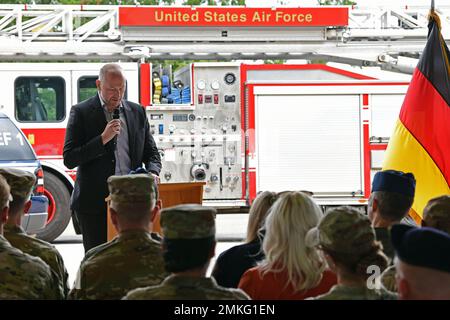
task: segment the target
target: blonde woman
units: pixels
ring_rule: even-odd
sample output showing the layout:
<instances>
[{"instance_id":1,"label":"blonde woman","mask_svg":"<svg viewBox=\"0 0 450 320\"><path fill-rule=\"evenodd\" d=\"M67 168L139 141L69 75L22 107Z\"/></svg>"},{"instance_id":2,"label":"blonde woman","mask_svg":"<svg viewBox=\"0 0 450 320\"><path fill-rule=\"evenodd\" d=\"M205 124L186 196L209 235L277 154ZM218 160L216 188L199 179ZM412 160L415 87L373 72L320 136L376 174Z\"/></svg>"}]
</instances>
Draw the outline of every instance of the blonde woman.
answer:
<instances>
[{"instance_id":1,"label":"blonde woman","mask_svg":"<svg viewBox=\"0 0 450 320\"><path fill-rule=\"evenodd\" d=\"M224 287L229 287L236 288L243 273L250 268L256 265L256 263L265 257L261 249L261 243L265 232L260 229L264 226L264 222L270 208L278 197L277 193L266 191L259 194L253 203L250 209L247 230L247 237L245 243L231 248L221 253L217 259L213 270L212 275L216 280L218 284Z\"/></svg>"},{"instance_id":2,"label":"blonde woman","mask_svg":"<svg viewBox=\"0 0 450 320\"><path fill-rule=\"evenodd\" d=\"M305 246L305 237L308 230L317 226L322 216L322 211L308 194L300 192L286 192L275 203L270 211L265 223L266 234L263 243L263 250L266 258L257 266L246 271L240 281L238 287L244 290L252 299L261 300L280 299L284 300L293 299L303 299L327 292L336 282L336 278L334 274L326 269L326 265L316 250Z\"/></svg>"}]
</instances>

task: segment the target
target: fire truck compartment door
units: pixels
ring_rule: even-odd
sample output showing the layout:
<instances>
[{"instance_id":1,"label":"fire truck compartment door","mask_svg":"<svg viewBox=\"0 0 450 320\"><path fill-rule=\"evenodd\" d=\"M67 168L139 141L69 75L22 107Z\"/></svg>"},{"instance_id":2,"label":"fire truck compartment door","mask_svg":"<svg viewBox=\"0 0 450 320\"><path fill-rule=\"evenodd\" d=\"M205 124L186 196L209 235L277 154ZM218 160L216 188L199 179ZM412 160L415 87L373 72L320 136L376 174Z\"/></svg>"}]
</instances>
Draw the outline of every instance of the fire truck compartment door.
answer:
<instances>
[{"instance_id":1,"label":"fire truck compartment door","mask_svg":"<svg viewBox=\"0 0 450 320\"><path fill-rule=\"evenodd\" d=\"M360 107L360 96L356 94L326 94L326 90L321 95L295 94L295 86L291 94L270 94L270 86L265 93L255 94L255 131L256 153L257 157L256 166L257 175L256 180L257 191L309 190L318 195L323 194L340 196L357 195L362 195L362 165Z\"/></svg>"}]
</instances>

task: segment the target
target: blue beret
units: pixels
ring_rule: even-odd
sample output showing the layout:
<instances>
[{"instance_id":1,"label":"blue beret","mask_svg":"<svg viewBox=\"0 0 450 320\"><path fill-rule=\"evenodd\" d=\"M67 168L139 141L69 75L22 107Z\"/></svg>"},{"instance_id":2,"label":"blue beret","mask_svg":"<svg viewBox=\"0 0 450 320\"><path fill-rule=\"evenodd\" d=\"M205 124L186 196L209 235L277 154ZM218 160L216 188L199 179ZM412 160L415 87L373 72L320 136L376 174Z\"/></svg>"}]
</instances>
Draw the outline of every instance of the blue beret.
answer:
<instances>
[{"instance_id":1,"label":"blue beret","mask_svg":"<svg viewBox=\"0 0 450 320\"><path fill-rule=\"evenodd\" d=\"M372 192L377 191L396 192L408 196L414 197L416 183L414 175L411 173L405 173L400 171L390 170L383 170L385 171L380 171L375 174L372 184Z\"/></svg>"},{"instance_id":2,"label":"blue beret","mask_svg":"<svg viewBox=\"0 0 450 320\"><path fill-rule=\"evenodd\" d=\"M450 273L450 235L446 233L436 229L426 227L420 228L410 226L402 224L397 224L392 226L391 233L391 241L398 257L402 261L408 264L415 266L428 268Z\"/></svg>"}]
</instances>

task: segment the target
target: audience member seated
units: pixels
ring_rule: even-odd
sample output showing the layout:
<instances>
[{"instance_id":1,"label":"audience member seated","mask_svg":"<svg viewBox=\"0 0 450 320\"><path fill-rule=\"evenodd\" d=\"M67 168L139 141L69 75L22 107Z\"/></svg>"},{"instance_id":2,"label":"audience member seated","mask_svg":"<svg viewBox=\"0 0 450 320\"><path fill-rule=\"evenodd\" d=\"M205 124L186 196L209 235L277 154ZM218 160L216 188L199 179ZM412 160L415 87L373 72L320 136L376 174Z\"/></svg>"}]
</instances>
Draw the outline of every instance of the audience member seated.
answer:
<instances>
[{"instance_id":1,"label":"audience member seated","mask_svg":"<svg viewBox=\"0 0 450 320\"><path fill-rule=\"evenodd\" d=\"M322 216L322 211L309 195L299 192L286 192L274 204L265 222L266 233L263 242L263 250L266 258L257 266L246 271L239 282L239 287L249 294L252 299L281 299L285 300L296 299L303 299L327 292L336 282L336 276L330 271L326 270L326 264L314 248L305 247L305 236L308 230L316 226Z\"/></svg>"},{"instance_id":2,"label":"audience member seated","mask_svg":"<svg viewBox=\"0 0 450 320\"><path fill-rule=\"evenodd\" d=\"M418 228L402 225L396 225L392 227L391 239L397 256L395 260L397 275L397 283L399 298L403 300L450 300L450 234L428 227Z\"/></svg>"},{"instance_id":3,"label":"audience member seated","mask_svg":"<svg viewBox=\"0 0 450 320\"><path fill-rule=\"evenodd\" d=\"M434 228L450 234L450 195L441 195L443 196L436 197L430 200L427 204L424 209L423 214L422 226Z\"/></svg>"},{"instance_id":4,"label":"audience member seated","mask_svg":"<svg viewBox=\"0 0 450 320\"><path fill-rule=\"evenodd\" d=\"M64 293L65 298L69 292L68 277L68 273L65 267L63 259L61 255L55 247L49 243L26 234L21 226L24 214L28 211L31 206L30 197L37 178L33 173L27 171L11 168L0 168L0 175L3 175L7 181L11 189L11 193L13 200L10 205L7 224L4 227L4 236L10 243L14 247L30 255L41 258L54 272L58 279L58 284L62 289Z\"/></svg>"},{"instance_id":5,"label":"audience member seated","mask_svg":"<svg viewBox=\"0 0 450 320\"><path fill-rule=\"evenodd\" d=\"M441 195L443 196L436 197L430 200L427 204L424 209L423 214L422 227L430 227L450 234L450 195ZM395 266L391 266L383 272L381 280L384 287L390 291L397 292L396 277L396 271Z\"/></svg>"},{"instance_id":6,"label":"audience member seated","mask_svg":"<svg viewBox=\"0 0 450 320\"><path fill-rule=\"evenodd\" d=\"M154 178L147 174L134 174L121 176L112 176L108 178L108 186L110 194L110 208L111 220L119 235L109 242L93 248L87 252L80 266L74 286L69 295L69 299L97 300L114 299L121 299L128 291L140 287L159 284L168 274L164 268L163 255L160 242L151 236L152 222L160 209L160 201L156 201L156 184Z\"/></svg>"},{"instance_id":7,"label":"audience member seated","mask_svg":"<svg viewBox=\"0 0 450 320\"><path fill-rule=\"evenodd\" d=\"M55 274L46 263L39 258L29 255L12 246L3 236L3 227L8 218L9 204L13 199L10 193L10 187L4 177L0 173L0 273L0 300L42 300L47 299L51 300L60 299L64 299L64 294L62 289L58 284L58 280Z\"/></svg>"},{"instance_id":8,"label":"audience member seated","mask_svg":"<svg viewBox=\"0 0 450 320\"><path fill-rule=\"evenodd\" d=\"M318 247L323 253L330 267L337 275L338 283L329 292L314 298L320 300L387 300L396 299L396 295L382 288L377 281L368 281L369 276L373 276L372 268L380 273L388 266L388 259L382 251L382 247L375 237L375 232L368 218L357 210L350 207L339 207L328 210L318 227L308 231L307 242L309 246Z\"/></svg>"},{"instance_id":9,"label":"audience member seated","mask_svg":"<svg viewBox=\"0 0 450 320\"><path fill-rule=\"evenodd\" d=\"M247 230L247 238L245 243L231 248L221 253L217 259L212 274L212 275L220 286L237 288L240 279L245 271L255 266L257 262L262 260L264 256L261 246L265 231L263 228L265 220L270 208L277 199L277 193L266 191L258 195L254 201L250 209Z\"/></svg>"},{"instance_id":10,"label":"audience member seated","mask_svg":"<svg viewBox=\"0 0 450 320\"><path fill-rule=\"evenodd\" d=\"M165 268L171 274L159 285L136 289L127 294L124 300L248 300L249 298L242 290L222 287L217 284L214 278L206 277L206 272L211 259L214 255L216 243L215 236L215 209L195 204L184 204L162 210L160 223L163 235L163 249Z\"/></svg>"},{"instance_id":11,"label":"audience member seated","mask_svg":"<svg viewBox=\"0 0 450 320\"><path fill-rule=\"evenodd\" d=\"M392 225L402 222L408 223L407 217L413 203L415 190L415 179L412 173L405 173L393 170L384 170L376 173L373 180L372 187L372 192L369 198L368 205L368 215L375 230L377 240L381 242L383 246L383 250L389 259L389 264L391 264L395 254L391 244L389 231Z\"/></svg>"}]
</instances>

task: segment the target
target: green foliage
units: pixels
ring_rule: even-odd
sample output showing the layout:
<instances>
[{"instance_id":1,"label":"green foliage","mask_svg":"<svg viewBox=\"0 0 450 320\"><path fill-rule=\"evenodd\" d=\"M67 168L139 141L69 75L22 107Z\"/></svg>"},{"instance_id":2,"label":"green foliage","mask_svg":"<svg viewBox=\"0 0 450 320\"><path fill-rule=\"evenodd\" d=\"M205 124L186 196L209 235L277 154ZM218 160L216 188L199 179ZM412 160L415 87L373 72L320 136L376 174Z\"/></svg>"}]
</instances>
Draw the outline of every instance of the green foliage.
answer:
<instances>
[{"instance_id":1,"label":"green foliage","mask_svg":"<svg viewBox=\"0 0 450 320\"><path fill-rule=\"evenodd\" d=\"M330 5L354 5L358 4L354 1L348 0L318 0L318 4L321 5L325 6Z\"/></svg>"},{"instance_id":2,"label":"green foliage","mask_svg":"<svg viewBox=\"0 0 450 320\"><path fill-rule=\"evenodd\" d=\"M283 64L287 61L286 60L280 59L271 59L267 60L264 60L264 63L267 64Z\"/></svg>"},{"instance_id":3,"label":"green foliage","mask_svg":"<svg viewBox=\"0 0 450 320\"><path fill-rule=\"evenodd\" d=\"M141 5L159 5L163 4L170 5L175 3L175 0L114 0L33 0L21 0L17 1L5 0L0 0L0 4L9 4L13 3L18 4L26 4L24 3L30 4L34 2L36 4L60 4L75 5L79 4L88 5L135 5L137 2Z\"/></svg>"}]
</instances>

